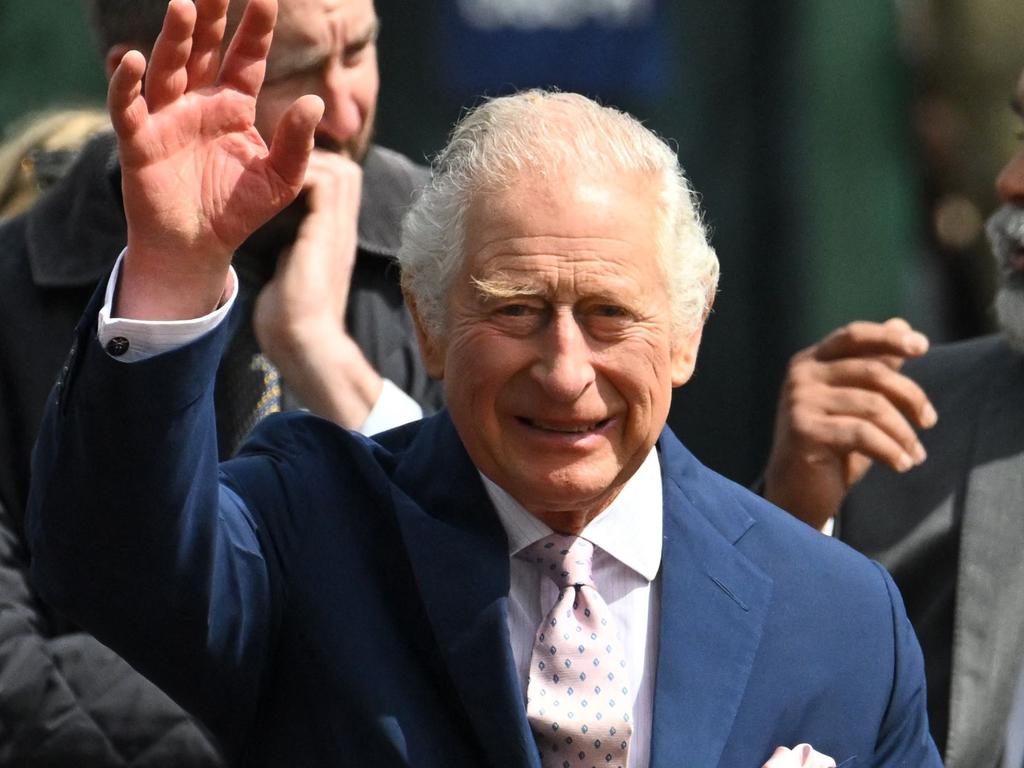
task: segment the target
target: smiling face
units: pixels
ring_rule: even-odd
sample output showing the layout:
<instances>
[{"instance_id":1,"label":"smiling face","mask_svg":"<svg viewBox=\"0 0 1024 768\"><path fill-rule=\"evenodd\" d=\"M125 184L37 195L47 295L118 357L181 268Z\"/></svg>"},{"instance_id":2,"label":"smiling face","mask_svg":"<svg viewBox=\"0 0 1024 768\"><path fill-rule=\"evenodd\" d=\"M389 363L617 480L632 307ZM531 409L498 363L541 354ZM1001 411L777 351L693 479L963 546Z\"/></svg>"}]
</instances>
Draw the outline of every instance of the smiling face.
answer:
<instances>
[{"instance_id":1,"label":"smiling face","mask_svg":"<svg viewBox=\"0 0 1024 768\"><path fill-rule=\"evenodd\" d=\"M449 294L446 336L432 339L419 332L429 372L444 379L450 413L475 466L556 531L577 531L609 504L650 451L666 421L673 387L683 384L692 373L700 335L699 329L688 338L672 339L669 297L657 253L658 214L649 178L619 173L612 180L553 174L549 182L526 176L510 190L477 195L468 209L463 263Z\"/></svg>"},{"instance_id":2,"label":"smiling face","mask_svg":"<svg viewBox=\"0 0 1024 768\"><path fill-rule=\"evenodd\" d=\"M378 20L371 0L280 0L278 16L267 64L267 75L257 102L256 126L262 137L269 142L278 123L287 108L303 94L316 94L324 100L325 112L316 134L317 145L324 149L343 152L358 162L364 157L371 141L379 83L376 44Z\"/></svg>"}]
</instances>

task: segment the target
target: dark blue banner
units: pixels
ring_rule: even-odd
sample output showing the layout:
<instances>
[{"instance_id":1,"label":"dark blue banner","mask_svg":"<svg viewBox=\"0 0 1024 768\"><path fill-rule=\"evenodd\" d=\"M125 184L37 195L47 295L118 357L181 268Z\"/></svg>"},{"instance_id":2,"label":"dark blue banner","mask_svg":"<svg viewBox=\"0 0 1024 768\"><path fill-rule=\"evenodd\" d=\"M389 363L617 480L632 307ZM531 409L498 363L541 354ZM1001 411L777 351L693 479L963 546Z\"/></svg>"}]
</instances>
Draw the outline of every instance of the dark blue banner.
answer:
<instances>
[{"instance_id":1,"label":"dark blue banner","mask_svg":"<svg viewBox=\"0 0 1024 768\"><path fill-rule=\"evenodd\" d=\"M457 102L481 94L495 95L529 87L556 87L611 99L623 96L646 101L664 96L671 67L674 40L664 20L663 0L443 0L438 20L439 90Z\"/></svg>"}]
</instances>

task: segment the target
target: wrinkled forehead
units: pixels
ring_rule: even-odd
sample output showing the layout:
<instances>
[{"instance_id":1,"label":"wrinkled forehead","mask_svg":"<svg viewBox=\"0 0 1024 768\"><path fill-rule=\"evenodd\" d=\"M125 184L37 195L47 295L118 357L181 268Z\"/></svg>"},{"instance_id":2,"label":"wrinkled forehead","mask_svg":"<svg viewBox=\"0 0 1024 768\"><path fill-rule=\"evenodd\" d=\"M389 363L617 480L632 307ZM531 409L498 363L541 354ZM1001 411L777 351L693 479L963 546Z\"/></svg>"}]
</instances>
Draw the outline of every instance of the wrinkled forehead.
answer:
<instances>
[{"instance_id":1,"label":"wrinkled forehead","mask_svg":"<svg viewBox=\"0 0 1024 768\"><path fill-rule=\"evenodd\" d=\"M633 173L609 175L577 170L552 174L524 173L513 183L503 188L477 192L471 199L465 218L464 252L469 270L475 270L494 260L504 263L522 256L570 256L576 261L592 259L594 264L607 257L629 261L628 255L645 257L656 252L657 228L657 208L651 183L645 174Z\"/></svg>"},{"instance_id":2,"label":"wrinkled forehead","mask_svg":"<svg viewBox=\"0 0 1024 768\"><path fill-rule=\"evenodd\" d=\"M281 47L287 42L292 45L322 42L328 37L332 29L340 22L342 27L349 28L346 36L361 35L366 29L373 28L377 22L373 0L279 0L277 21L274 36L274 47ZM231 0L228 16L228 38L241 18L248 0Z\"/></svg>"},{"instance_id":3,"label":"wrinkled forehead","mask_svg":"<svg viewBox=\"0 0 1024 768\"><path fill-rule=\"evenodd\" d=\"M375 23L376 16L372 0L279 0L278 19L275 31L275 38L292 39L308 39L317 40L323 37L326 31L323 26L341 23L347 30L348 35L361 33L366 27Z\"/></svg>"}]
</instances>

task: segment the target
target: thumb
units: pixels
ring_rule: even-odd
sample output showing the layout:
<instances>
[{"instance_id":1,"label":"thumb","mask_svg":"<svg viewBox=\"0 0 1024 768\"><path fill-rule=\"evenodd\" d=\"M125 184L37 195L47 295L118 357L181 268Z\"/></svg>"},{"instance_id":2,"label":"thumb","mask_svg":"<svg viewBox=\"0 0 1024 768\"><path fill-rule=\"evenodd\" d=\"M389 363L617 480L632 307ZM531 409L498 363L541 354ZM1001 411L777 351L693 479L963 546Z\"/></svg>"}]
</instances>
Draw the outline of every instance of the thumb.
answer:
<instances>
[{"instance_id":1,"label":"thumb","mask_svg":"<svg viewBox=\"0 0 1024 768\"><path fill-rule=\"evenodd\" d=\"M269 152L268 161L270 167L285 184L297 194L303 183L310 154L314 145L314 135L316 127L322 118L325 109L324 102L316 95L306 95L294 102L283 115L275 131Z\"/></svg>"}]
</instances>

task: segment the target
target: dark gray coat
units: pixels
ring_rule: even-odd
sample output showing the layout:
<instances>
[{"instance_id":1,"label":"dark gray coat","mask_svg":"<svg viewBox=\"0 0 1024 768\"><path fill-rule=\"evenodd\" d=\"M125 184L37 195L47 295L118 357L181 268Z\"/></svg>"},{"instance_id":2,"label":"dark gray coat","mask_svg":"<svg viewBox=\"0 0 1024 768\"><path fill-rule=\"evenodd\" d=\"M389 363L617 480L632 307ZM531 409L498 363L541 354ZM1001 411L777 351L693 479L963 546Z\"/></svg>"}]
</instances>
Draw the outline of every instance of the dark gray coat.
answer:
<instances>
[{"instance_id":1,"label":"dark gray coat","mask_svg":"<svg viewBox=\"0 0 1024 768\"><path fill-rule=\"evenodd\" d=\"M929 457L924 464L904 475L874 466L850 494L840 515L841 539L888 567L901 591L925 655L931 729L949 768L994 768L998 765L1009 712L1024 653L1024 358L1000 336L992 336L935 348L920 360L908 364L905 371L921 384L939 412L938 424L920 435Z\"/></svg>"}]
</instances>

